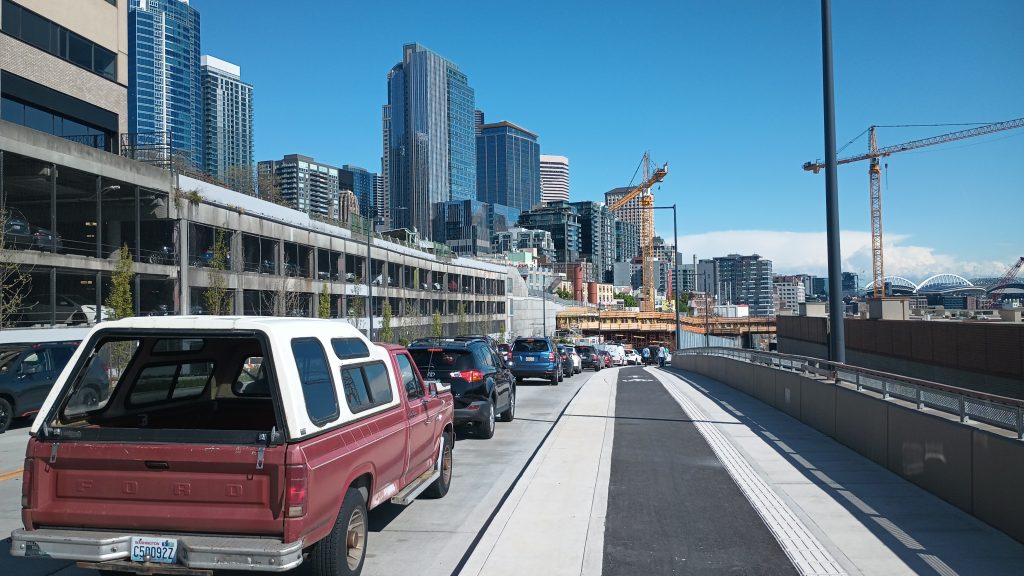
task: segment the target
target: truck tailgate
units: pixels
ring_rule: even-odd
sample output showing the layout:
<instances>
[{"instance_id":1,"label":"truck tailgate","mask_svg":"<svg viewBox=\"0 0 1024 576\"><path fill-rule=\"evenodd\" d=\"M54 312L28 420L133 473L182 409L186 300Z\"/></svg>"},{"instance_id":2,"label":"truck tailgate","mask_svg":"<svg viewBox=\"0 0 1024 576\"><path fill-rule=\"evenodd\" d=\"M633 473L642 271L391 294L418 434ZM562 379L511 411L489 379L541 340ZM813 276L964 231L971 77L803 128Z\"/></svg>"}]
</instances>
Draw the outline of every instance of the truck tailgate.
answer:
<instances>
[{"instance_id":1,"label":"truck tailgate","mask_svg":"<svg viewBox=\"0 0 1024 576\"><path fill-rule=\"evenodd\" d=\"M43 442L33 439L28 445L26 467L32 500L22 513L26 528L52 526L151 531L170 531L262 535L281 535L283 531L283 500L285 445L262 448L252 445L166 444L135 444L76 442Z\"/></svg>"}]
</instances>

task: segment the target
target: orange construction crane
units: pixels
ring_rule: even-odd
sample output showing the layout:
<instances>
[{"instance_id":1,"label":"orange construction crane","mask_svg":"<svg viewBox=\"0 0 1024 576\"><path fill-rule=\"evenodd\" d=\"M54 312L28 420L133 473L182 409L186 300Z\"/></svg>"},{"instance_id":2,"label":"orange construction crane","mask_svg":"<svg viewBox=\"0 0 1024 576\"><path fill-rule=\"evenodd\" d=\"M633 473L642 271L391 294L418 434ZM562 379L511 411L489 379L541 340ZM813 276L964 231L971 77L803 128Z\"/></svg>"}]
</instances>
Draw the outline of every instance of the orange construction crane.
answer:
<instances>
[{"instance_id":1,"label":"orange construction crane","mask_svg":"<svg viewBox=\"0 0 1024 576\"><path fill-rule=\"evenodd\" d=\"M879 158L889 156L896 153L983 135L1010 129L1024 127L1024 118L989 124L969 129L881 148L877 148L876 135L876 126L869 126L869 148L868 153L837 160L837 165L871 159L869 169L872 243L873 287L874 298L884 298L884 272L882 238L882 218ZM803 169L817 174L826 165L820 161L804 163Z\"/></svg>"},{"instance_id":2,"label":"orange construction crane","mask_svg":"<svg viewBox=\"0 0 1024 576\"><path fill-rule=\"evenodd\" d=\"M641 311L650 312L655 311L655 294L653 266L654 254L653 242L654 236L653 209L654 199L650 187L662 181L668 172L668 163L650 173L653 164L650 160L649 153L645 152L642 162L644 173L642 182L631 189L609 207L610 211L616 212L623 208L631 201L640 196L641 225L640 238L642 249L642 292Z\"/></svg>"}]
</instances>

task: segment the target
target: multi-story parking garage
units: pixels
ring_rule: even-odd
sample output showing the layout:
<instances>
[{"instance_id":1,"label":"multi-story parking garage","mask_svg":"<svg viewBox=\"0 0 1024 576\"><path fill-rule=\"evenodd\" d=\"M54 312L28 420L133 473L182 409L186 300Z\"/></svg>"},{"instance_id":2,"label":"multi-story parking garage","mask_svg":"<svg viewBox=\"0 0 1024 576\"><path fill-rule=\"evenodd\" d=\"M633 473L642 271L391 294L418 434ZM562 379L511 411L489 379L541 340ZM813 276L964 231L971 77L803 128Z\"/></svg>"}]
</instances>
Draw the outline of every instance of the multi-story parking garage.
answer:
<instances>
[{"instance_id":1,"label":"multi-story parking garage","mask_svg":"<svg viewBox=\"0 0 1024 576\"><path fill-rule=\"evenodd\" d=\"M330 293L331 317L348 319L364 330L368 325L366 301L371 289L376 328L380 327L385 299L391 304L396 339L429 335L433 314L440 313L446 332L466 331L494 333L505 332L507 268L469 259L449 257L427 245L411 245L376 237L368 245L366 235L311 219L303 213L25 127L0 121L0 199L11 221L18 220L18 231L9 225L5 231L6 256L31 276L31 286L24 295L22 310L12 319L22 326L91 321L102 314L102 303L111 290L111 276L121 249L130 250L134 262L136 314L144 315L206 313L204 295L214 275L209 266L218 237L227 245L226 268L223 273L229 313L317 316L318 295L325 290Z\"/></svg>"}]
</instances>

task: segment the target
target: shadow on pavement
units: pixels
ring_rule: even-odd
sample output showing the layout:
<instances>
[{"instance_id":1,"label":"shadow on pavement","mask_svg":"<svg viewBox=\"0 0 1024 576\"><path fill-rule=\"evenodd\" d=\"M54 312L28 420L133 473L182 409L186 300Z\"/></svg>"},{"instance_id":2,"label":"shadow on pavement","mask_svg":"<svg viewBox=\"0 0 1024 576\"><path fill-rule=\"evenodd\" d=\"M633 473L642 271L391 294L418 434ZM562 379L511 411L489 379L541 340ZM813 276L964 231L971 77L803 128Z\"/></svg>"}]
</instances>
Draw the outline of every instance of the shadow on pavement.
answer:
<instances>
[{"instance_id":1,"label":"shadow on pavement","mask_svg":"<svg viewBox=\"0 0 1024 576\"><path fill-rule=\"evenodd\" d=\"M676 368L664 368L663 372L687 382L703 395L749 428L784 458L810 482L816 485L843 507L916 573L949 576L989 573L989 568L997 570L1007 557L992 558L993 566L978 566L978 556L989 553L976 550L970 558L962 555L964 545L957 537L964 532L927 522L926 512L911 507L923 496L956 513L965 513L854 451L832 438L753 397L709 377ZM874 490L865 490L866 486L878 486L880 481L894 487L886 494L879 494ZM1016 542L994 528L1007 542L992 542L992 548L998 551L1003 545ZM837 463L821 456L841 452L847 457ZM826 451L807 449L826 442L835 447ZM900 525L891 520L893 516L913 519ZM859 461L856 470L851 472L849 460ZM868 476L874 476L877 480L864 480ZM985 524L972 517L973 522Z\"/></svg>"}]
</instances>

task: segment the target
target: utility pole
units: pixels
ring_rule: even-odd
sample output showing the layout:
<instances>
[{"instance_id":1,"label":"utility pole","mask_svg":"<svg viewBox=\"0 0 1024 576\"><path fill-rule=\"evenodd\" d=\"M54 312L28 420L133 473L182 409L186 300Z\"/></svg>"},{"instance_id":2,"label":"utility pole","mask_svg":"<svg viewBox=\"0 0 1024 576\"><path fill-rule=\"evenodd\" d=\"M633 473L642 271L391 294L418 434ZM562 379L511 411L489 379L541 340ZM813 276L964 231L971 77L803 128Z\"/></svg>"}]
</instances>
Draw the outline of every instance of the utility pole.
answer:
<instances>
[{"instance_id":1,"label":"utility pole","mask_svg":"<svg viewBox=\"0 0 1024 576\"><path fill-rule=\"evenodd\" d=\"M673 253L674 279L672 289L674 290L675 326L675 349L678 350L682 347L680 327L680 293L679 289L681 284L679 274L679 265L678 238L676 208L676 204L672 204L673 218L673 228L674 232Z\"/></svg>"},{"instance_id":2,"label":"utility pole","mask_svg":"<svg viewBox=\"0 0 1024 576\"><path fill-rule=\"evenodd\" d=\"M838 193L835 122L831 18L831 0L821 0L823 88L826 178L826 210L827 230L830 336L830 360L845 364L845 345L842 292L840 237L838 206Z\"/></svg>"}]
</instances>

